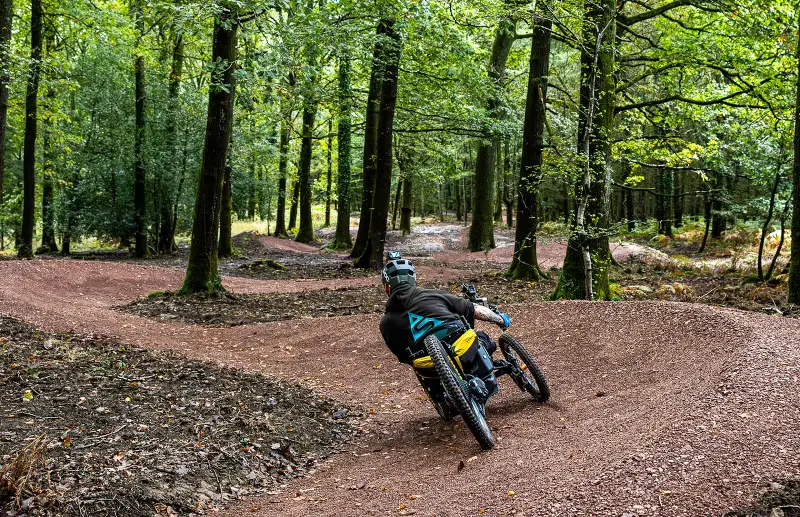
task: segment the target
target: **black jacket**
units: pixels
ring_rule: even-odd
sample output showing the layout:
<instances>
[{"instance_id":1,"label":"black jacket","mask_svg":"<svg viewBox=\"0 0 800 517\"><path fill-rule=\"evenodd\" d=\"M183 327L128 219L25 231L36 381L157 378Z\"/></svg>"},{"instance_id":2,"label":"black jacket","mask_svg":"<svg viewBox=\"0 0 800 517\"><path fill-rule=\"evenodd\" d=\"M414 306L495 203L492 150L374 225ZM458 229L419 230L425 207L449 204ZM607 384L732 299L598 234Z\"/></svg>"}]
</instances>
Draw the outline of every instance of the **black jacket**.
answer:
<instances>
[{"instance_id":1,"label":"black jacket","mask_svg":"<svg viewBox=\"0 0 800 517\"><path fill-rule=\"evenodd\" d=\"M388 347L403 363L411 363L410 354L425 347L420 341L415 348L415 341L427 331L440 323L459 320L460 316L464 316L470 326L474 327L474 306L469 300L455 296L443 291L418 288L405 283L393 289L386 305L386 310L380 324L381 333Z\"/></svg>"}]
</instances>

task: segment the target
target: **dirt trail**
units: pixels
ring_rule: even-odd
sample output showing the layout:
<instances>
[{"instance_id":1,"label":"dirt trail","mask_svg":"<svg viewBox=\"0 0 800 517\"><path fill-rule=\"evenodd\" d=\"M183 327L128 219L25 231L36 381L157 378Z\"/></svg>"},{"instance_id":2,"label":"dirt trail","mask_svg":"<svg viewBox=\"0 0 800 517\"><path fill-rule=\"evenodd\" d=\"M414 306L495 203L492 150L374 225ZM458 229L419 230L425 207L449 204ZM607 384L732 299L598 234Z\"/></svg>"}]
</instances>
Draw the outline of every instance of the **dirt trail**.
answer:
<instances>
[{"instance_id":1,"label":"dirt trail","mask_svg":"<svg viewBox=\"0 0 800 517\"><path fill-rule=\"evenodd\" d=\"M224 515L479 515L607 515L712 515L742 504L771 480L800 475L800 399L800 322L702 306L658 302L614 303L556 302L507 307L514 321L513 331L539 359L553 385L553 403L538 408L507 379L501 379L502 392L489 403L488 416L500 442L492 452L482 453L461 423L441 424L406 366L399 365L384 347L377 330L378 315L287 321L220 329L149 320L113 311L110 307L154 290L175 289L183 278L180 271L115 263L40 260L0 262L0 312L29 321L48 330L103 333L131 343L182 350L187 355L293 379L373 411L350 452L336 456L307 479L295 481L276 494L243 501ZM372 279L306 282L229 279L225 284L237 291L288 292ZM455 272L432 268L443 276Z\"/></svg>"}]
</instances>

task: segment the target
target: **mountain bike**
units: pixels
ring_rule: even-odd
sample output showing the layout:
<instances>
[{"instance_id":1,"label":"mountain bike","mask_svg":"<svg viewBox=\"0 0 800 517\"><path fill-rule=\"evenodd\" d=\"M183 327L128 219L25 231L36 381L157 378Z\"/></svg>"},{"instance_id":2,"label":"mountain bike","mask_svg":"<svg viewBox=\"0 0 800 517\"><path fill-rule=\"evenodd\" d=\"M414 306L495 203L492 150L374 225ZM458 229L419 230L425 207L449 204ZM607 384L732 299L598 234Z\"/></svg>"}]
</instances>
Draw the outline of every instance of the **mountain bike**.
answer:
<instances>
[{"instance_id":1,"label":"mountain bike","mask_svg":"<svg viewBox=\"0 0 800 517\"><path fill-rule=\"evenodd\" d=\"M498 339L498 347L503 357L499 359L493 359L463 317L460 321L442 323L427 330L417 339L417 343L422 342L424 346L420 357L413 358L414 371L439 415L446 421L460 415L483 449L491 449L495 443L494 435L486 421L485 406L492 393L487 388L487 384L496 383L498 377L509 375L520 390L529 394L538 403L545 403L550 398L550 388L542 371L526 348L508 332L503 332ZM461 360L468 353L479 359L491 361L491 373L483 378L470 374ZM499 315L498 307L488 303L487 299L478 297L475 286L470 284L461 284L461 292L473 303L484 305Z\"/></svg>"}]
</instances>

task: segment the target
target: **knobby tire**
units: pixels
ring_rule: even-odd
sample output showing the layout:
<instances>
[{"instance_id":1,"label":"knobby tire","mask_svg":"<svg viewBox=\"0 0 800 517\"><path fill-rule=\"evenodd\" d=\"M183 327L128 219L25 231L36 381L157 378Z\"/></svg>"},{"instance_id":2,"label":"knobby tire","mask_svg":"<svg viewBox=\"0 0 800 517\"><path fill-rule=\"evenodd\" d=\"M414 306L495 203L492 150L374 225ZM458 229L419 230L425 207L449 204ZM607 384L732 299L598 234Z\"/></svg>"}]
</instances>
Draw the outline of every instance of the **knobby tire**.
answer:
<instances>
[{"instance_id":1,"label":"knobby tire","mask_svg":"<svg viewBox=\"0 0 800 517\"><path fill-rule=\"evenodd\" d=\"M434 334L426 337L424 343L428 354L431 358L444 389L461 415L465 423L477 440L482 448L486 450L491 449L495 443L494 438L482 412L472 404L473 397L465 391L462 385L463 381L454 366L448 354L439 340Z\"/></svg>"},{"instance_id":2,"label":"knobby tire","mask_svg":"<svg viewBox=\"0 0 800 517\"><path fill-rule=\"evenodd\" d=\"M524 362L530 375L533 379L535 386L525 386L525 390L538 402L543 403L547 401L550 396L550 390L549 385L543 373L536 363L531 355L524 346L508 333L503 333L498 340L501 348L504 351L510 349ZM522 375L527 375L524 371Z\"/></svg>"}]
</instances>

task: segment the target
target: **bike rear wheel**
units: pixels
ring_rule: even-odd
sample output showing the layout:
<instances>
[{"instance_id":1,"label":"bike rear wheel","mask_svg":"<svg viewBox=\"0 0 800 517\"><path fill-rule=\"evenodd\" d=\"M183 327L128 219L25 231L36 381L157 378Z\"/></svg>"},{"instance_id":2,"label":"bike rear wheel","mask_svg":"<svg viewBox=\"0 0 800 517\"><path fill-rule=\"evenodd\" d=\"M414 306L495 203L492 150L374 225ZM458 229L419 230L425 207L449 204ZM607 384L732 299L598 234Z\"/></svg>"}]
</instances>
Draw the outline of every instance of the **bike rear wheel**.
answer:
<instances>
[{"instance_id":1,"label":"bike rear wheel","mask_svg":"<svg viewBox=\"0 0 800 517\"><path fill-rule=\"evenodd\" d=\"M441 382L448 396L462 416L465 423L483 449L490 449L494 446L495 440L487 423L485 417L483 405L474 398L471 393L466 381L455 367L449 355L440 341L434 334L426 337L424 343L428 354L431 358Z\"/></svg>"},{"instance_id":2,"label":"bike rear wheel","mask_svg":"<svg viewBox=\"0 0 800 517\"><path fill-rule=\"evenodd\" d=\"M518 363L518 359L524 363L524 368L520 368L521 375L511 375L521 390L526 391L538 402L543 403L549 399L550 395L550 390L549 385L543 373L536 363L531 355L523 345L508 333L503 333L498 340L501 350L508 359L513 359L513 362Z\"/></svg>"}]
</instances>

